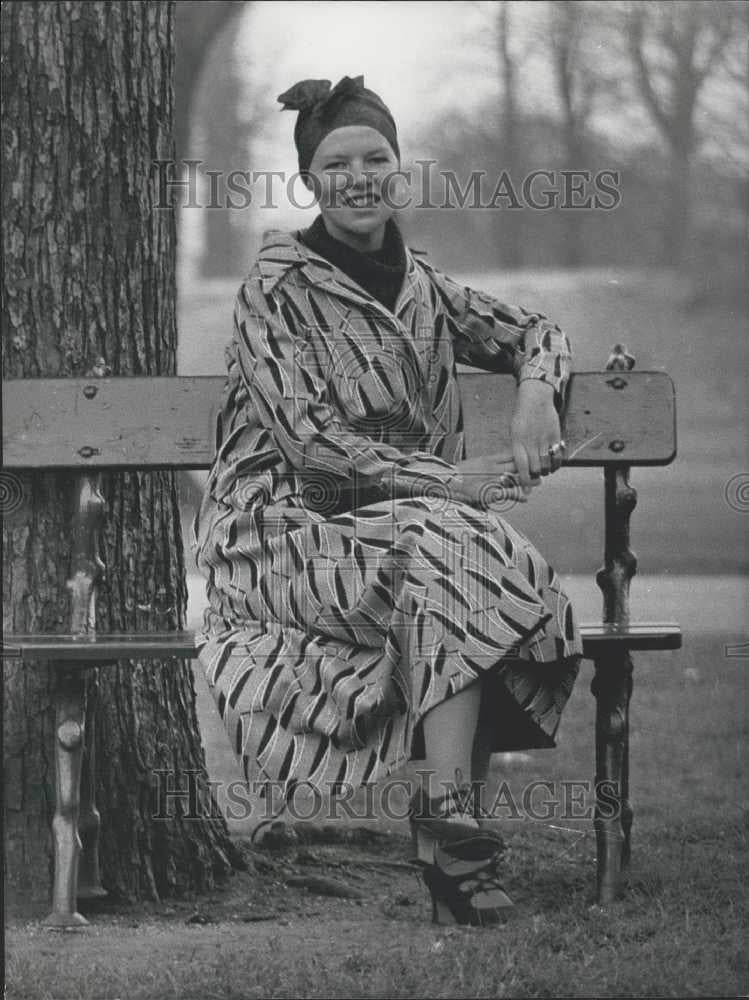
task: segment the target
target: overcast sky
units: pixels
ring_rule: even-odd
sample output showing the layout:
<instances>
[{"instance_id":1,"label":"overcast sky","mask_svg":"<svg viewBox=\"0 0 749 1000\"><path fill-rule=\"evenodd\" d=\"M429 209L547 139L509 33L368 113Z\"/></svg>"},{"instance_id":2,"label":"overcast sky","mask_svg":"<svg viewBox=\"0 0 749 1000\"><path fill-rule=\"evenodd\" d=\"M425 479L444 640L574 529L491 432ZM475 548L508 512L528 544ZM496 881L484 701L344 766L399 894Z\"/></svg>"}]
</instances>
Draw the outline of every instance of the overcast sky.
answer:
<instances>
[{"instance_id":1,"label":"overcast sky","mask_svg":"<svg viewBox=\"0 0 749 1000\"><path fill-rule=\"evenodd\" d=\"M364 74L366 85L382 95L405 135L417 124L426 106L430 117L438 107L453 106L463 98L462 90L470 83L466 97L471 105L498 89L492 66L491 40L487 34L486 73L476 73L476 47L463 44L491 25L491 13L481 3L443 2L261 2L255 3L243 20L238 50L249 52L253 78L260 77L275 95L304 78L328 78L335 84L342 76ZM279 128L289 136L295 116L286 114ZM521 14L525 5L518 5Z\"/></svg>"}]
</instances>

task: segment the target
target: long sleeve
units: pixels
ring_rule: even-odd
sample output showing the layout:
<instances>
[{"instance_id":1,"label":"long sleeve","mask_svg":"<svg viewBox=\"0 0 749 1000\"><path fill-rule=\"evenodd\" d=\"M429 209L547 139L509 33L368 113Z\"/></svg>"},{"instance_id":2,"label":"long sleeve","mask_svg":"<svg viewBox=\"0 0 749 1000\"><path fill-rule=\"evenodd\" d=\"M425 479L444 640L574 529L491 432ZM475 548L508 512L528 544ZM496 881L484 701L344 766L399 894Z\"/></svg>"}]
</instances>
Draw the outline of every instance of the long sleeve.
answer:
<instances>
[{"instance_id":1,"label":"long sleeve","mask_svg":"<svg viewBox=\"0 0 749 1000\"><path fill-rule=\"evenodd\" d=\"M258 277L251 275L239 291L235 307L235 346L238 365L258 419L269 432L290 467L300 474L328 477L340 486L351 489L353 484L371 499L373 493L379 499L409 495L416 484L435 483L447 485L458 474L454 466L429 453L405 454L395 447L375 440L350 428L331 396L324 374L324 363L318 359L312 339L305 337L304 324L280 288L263 293Z\"/></svg>"},{"instance_id":2,"label":"long sleeve","mask_svg":"<svg viewBox=\"0 0 749 1000\"><path fill-rule=\"evenodd\" d=\"M556 401L560 402L571 371L572 354L569 341L565 333L540 313L530 312L520 307L506 304L486 294L460 285L421 259L422 265L429 275L438 298L438 306L445 318L452 336L454 353L459 362L501 373L514 373L518 381L537 379L550 385L554 389Z\"/></svg>"}]
</instances>

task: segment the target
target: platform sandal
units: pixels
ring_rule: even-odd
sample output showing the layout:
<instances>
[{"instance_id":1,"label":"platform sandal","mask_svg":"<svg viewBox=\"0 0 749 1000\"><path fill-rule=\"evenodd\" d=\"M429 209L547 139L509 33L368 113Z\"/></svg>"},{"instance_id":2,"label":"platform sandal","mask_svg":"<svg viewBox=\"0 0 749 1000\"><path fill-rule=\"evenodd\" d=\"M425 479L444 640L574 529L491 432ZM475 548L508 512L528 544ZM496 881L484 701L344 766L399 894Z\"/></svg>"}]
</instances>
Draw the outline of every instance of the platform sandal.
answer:
<instances>
[{"instance_id":1,"label":"platform sandal","mask_svg":"<svg viewBox=\"0 0 749 1000\"><path fill-rule=\"evenodd\" d=\"M432 922L436 924L456 924L482 927L495 925L507 919L514 908L501 883L498 870L500 851L492 837L477 835L464 840L453 841L435 848L433 863L423 867L423 876L432 900Z\"/></svg>"},{"instance_id":2,"label":"platform sandal","mask_svg":"<svg viewBox=\"0 0 749 1000\"><path fill-rule=\"evenodd\" d=\"M469 785L459 785L444 795L430 798L423 790L417 791L410 803L410 822L413 848L416 861L422 867L424 879L432 899L432 921L439 924L470 924L476 926L487 926L504 920L513 905L499 881L497 865L506 845L496 828L496 821L479 806L477 790Z\"/></svg>"}]
</instances>

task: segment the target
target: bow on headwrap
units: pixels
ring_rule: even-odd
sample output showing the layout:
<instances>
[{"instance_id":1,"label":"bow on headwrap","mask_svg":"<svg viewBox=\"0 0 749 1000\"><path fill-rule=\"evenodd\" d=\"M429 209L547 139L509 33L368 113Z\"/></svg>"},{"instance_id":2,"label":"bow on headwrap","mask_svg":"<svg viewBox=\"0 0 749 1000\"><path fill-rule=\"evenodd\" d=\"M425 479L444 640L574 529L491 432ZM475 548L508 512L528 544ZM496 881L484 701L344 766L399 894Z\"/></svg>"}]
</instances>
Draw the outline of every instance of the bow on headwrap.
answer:
<instances>
[{"instance_id":1,"label":"bow on headwrap","mask_svg":"<svg viewBox=\"0 0 749 1000\"><path fill-rule=\"evenodd\" d=\"M300 171L304 172L308 170L315 151L322 140L328 133L342 127L354 125L363 125L371 127L382 134L399 158L399 152L395 122L388 108L377 94L365 88L363 75L352 78L345 75L333 89L329 80L307 80L299 82L278 97L283 106L281 110L295 110L299 112L294 131L294 138L298 154Z\"/></svg>"},{"instance_id":2,"label":"bow on headwrap","mask_svg":"<svg viewBox=\"0 0 749 1000\"><path fill-rule=\"evenodd\" d=\"M309 111L316 107L322 112L330 112L347 96L352 96L366 90L363 76L352 78L346 76L331 90L331 82L327 80L307 80L297 83L283 94L278 97L278 101L283 103L283 110Z\"/></svg>"}]
</instances>

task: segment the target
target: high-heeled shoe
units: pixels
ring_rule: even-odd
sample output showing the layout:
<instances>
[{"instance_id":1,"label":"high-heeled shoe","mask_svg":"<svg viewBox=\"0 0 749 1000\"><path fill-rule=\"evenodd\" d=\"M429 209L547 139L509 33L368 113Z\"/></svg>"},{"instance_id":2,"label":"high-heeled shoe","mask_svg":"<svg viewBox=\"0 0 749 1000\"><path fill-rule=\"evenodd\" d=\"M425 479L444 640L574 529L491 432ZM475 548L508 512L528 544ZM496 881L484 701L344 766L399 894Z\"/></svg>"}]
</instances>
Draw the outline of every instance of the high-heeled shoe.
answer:
<instances>
[{"instance_id":1,"label":"high-heeled shoe","mask_svg":"<svg viewBox=\"0 0 749 1000\"><path fill-rule=\"evenodd\" d=\"M446 795L430 798L421 790L411 799L410 818L412 839L416 861L422 866L424 879L432 899L432 921L437 924L468 924L486 926L503 921L513 905L498 879L498 861L506 846L492 819L481 808L470 786L461 786Z\"/></svg>"},{"instance_id":2,"label":"high-heeled shoe","mask_svg":"<svg viewBox=\"0 0 749 1000\"><path fill-rule=\"evenodd\" d=\"M492 840L500 854L505 848L504 840L496 828L496 821L480 807L475 791L468 785L461 785L442 796L430 797L421 789L411 799L409 814L413 849L416 861L424 865L434 864L434 853L437 846L481 835Z\"/></svg>"},{"instance_id":3,"label":"high-heeled shoe","mask_svg":"<svg viewBox=\"0 0 749 1000\"><path fill-rule=\"evenodd\" d=\"M432 922L436 924L456 924L478 926L495 925L505 920L514 906L499 880L498 863L500 853L495 840L480 835L436 847L433 863L424 867L424 879L432 897Z\"/></svg>"}]
</instances>

